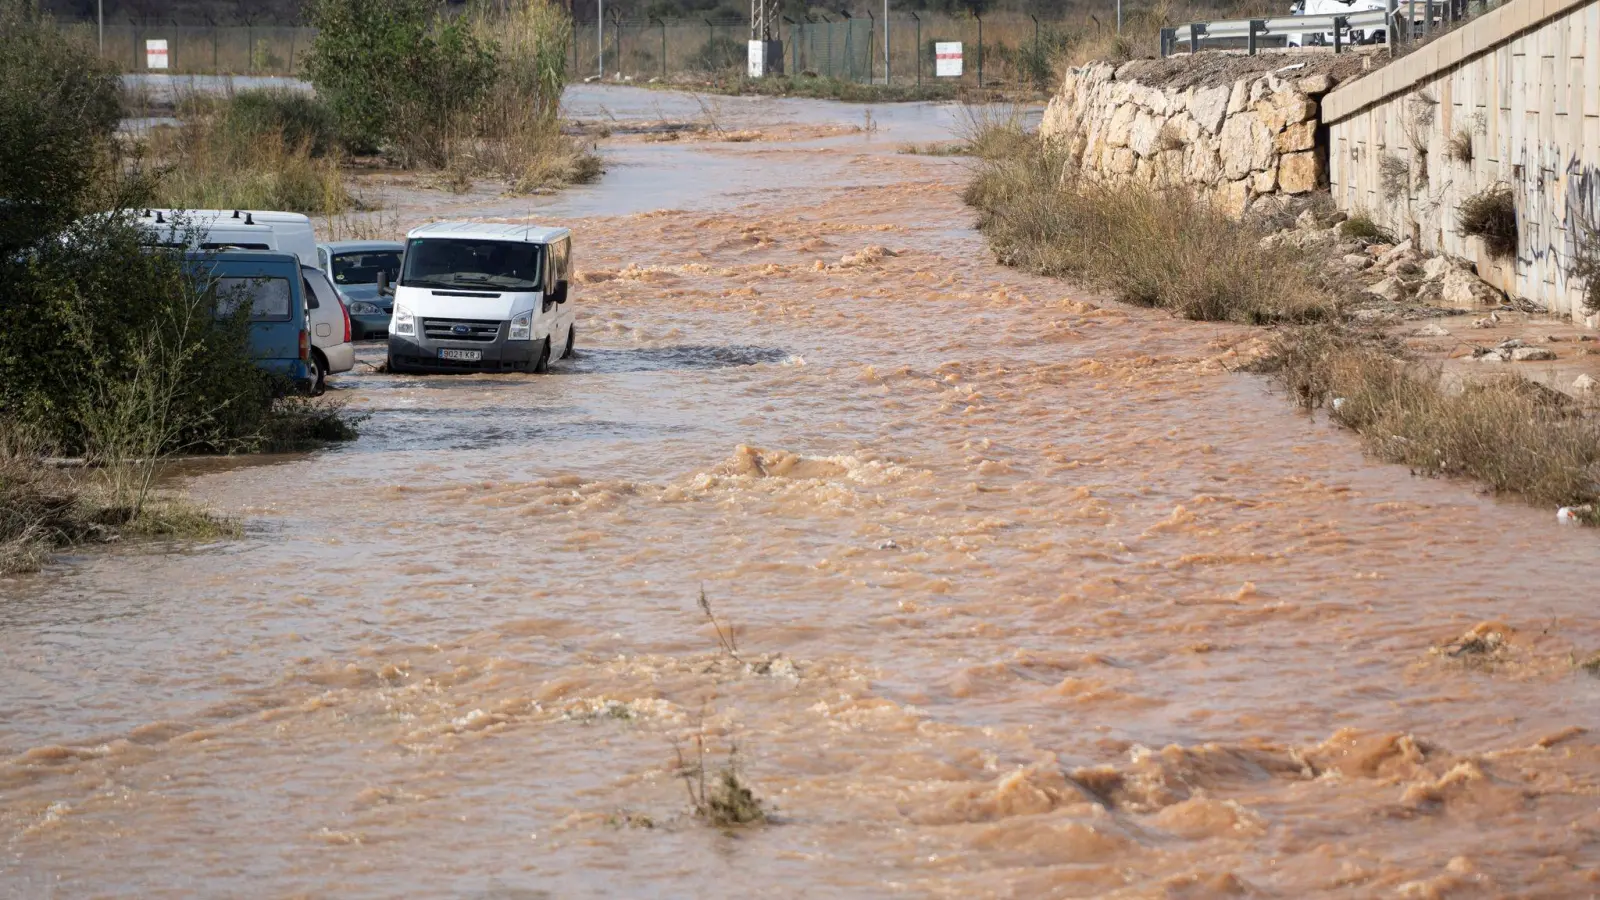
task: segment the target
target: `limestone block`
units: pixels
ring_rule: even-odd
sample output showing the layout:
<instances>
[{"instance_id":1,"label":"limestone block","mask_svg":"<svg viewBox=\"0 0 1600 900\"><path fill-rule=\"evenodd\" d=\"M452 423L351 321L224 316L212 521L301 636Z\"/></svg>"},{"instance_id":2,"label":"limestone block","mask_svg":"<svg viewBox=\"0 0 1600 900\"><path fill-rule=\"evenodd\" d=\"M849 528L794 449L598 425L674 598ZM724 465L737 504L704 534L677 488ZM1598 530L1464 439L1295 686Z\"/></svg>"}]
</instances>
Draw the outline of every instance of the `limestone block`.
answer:
<instances>
[{"instance_id":1,"label":"limestone block","mask_svg":"<svg viewBox=\"0 0 1600 900\"><path fill-rule=\"evenodd\" d=\"M1134 172L1137 158L1133 150L1124 147L1111 150L1109 163L1104 167L1110 175L1128 175Z\"/></svg>"},{"instance_id":2,"label":"limestone block","mask_svg":"<svg viewBox=\"0 0 1600 900\"><path fill-rule=\"evenodd\" d=\"M1141 157L1150 157L1160 150L1159 141L1162 126L1167 122L1165 118L1156 116L1140 110L1130 130L1128 145Z\"/></svg>"},{"instance_id":3,"label":"limestone block","mask_svg":"<svg viewBox=\"0 0 1600 900\"><path fill-rule=\"evenodd\" d=\"M1217 189L1215 200L1218 210L1231 218L1237 219L1242 217L1250 199L1248 178L1226 182Z\"/></svg>"},{"instance_id":4,"label":"limestone block","mask_svg":"<svg viewBox=\"0 0 1600 900\"><path fill-rule=\"evenodd\" d=\"M1315 151L1284 154L1280 159L1278 171L1279 189L1285 193L1296 194L1309 192L1319 187L1323 180L1322 166Z\"/></svg>"},{"instance_id":5,"label":"limestone block","mask_svg":"<svg viewBox=\"0 0 1600 900\"><path fill-rule=\"evenodd\" d=\"M1259 195L1271 193L1277 188L1278 176L1278 170L1276 166L1270 166L1264 170L1256 173L1251 178L1251 186L1252 192Z\"/></svg>"},{"instance_id":6,"label":"limestone block","mask_svg":"<svg viewBox=\"0 0 1600 900\"><path fill-rule=\"evenodd\" d=\"M1333 77L1325 73L1303 77L1298 83L1299 90L1308 95L1315 97L1328 93L1334 86Z\"/></svg>"},{"instance_id":7,"label":"limestone block","mask_svg":"<svg viewBox=\"0 0 1600 900\"><path fill-rule=\"evenodd\" d=\"M1181 149L1172 149L1160 152L1155 158L1155 172L1156 180L1161 184L1176 184L1181 182L1184 174L1185 166L1185 151Z\"/></svg>"},{"instance_id":8,"label":"limestone block","mask_svg":"<svg viewBox=\"0 0 1600 900\"><path fill-rule=\"evenodd\" d=\"M1208 186L1215 184L1220 179L1222 172L1222 163L1217 148L1208 144L1196 144L1186 150L1185 168L1184 172L1188 181L1196 184Z\"/></svg>"},{"instance_id":9,"label":"limestone block","mask_svg":"<svg viewBox=\"0 0 1600 900\"><path fill-rule=\"evenodd\" d=\"M1276 148L1281 153L1293 153L1312 149L1315 145L1315 133L1316 123L1312 121L1304 121L1288 125L1281 133L1276 136Z\"/></svg>"},{"instance_id":10,"label":"limestone block","mask_svg":"<svg viewBox=\"0 0 1600 900\"><path fill-rule=\"evenodd\" d=\"M1238 80L1231 87L1226 113L1230 116L1235 115L1245 110L1248 104L1249 86L1248 80Z\"/></svg>"},{"instance_id":11,"label":"limestone block","mask_svg":"<svg viewBox=\"0 0 1600 900\"><path fill-rule=\"evenodd\" d=\"M1189 113L1206 132L1213 135L1218 134L1228 111L1230 91L1227 87L1218 86L1195 91L1188 104Z\"/></svg>"},{"instance_id":12,"label":"limestone block","mask_svg":"<svg viewBox=\"0 0 1600 900\"><path fill-rule=\"evenodd\" d=\"M1311 120L1316 114L1316 103L1297 91L1291 91L1271 95L1253 104L1252 108L1268 128L1275 134L1281 131L1289 124Z\"/></svg>"},{"instance_id":13,"label":"limestone block","mask_svg":"<svg viewBox=\"0 0 1600 900\"><path fill-rule=\"evenodd\" d=\"M1452 268L1446 271L1442 284L1441 301L1447 307L1466 310L1473 310L1481 308L1486 305L1498 303L1501 298L1500 292L1470 273L1460 268Z\"/></svg>"},{"instance_id":14,"label":"limestone block","mask_svg":"<svg viewBox=\"0 0 1600 900\"><path fill-rule=\"evenodd\" d=\"M1129 143L1131 128L1138 111L1137 107L1130 103L1124 103L1116 107L1107 128L1105 143L1112 147L1126 147Z\"/></svg>"},{"instance_id":15,"label":"limestone block","mask_svg":"<svg viewBox=\"0 0 1600 900\"><path fill-rule=\"evenodd\" d=\"M1254 171L1265 169L1271 162L1275 149L1274 136L1256 115L1246 112L1228 118L1224 124L1220 138L1221 154L1225 174L1231 180L1238 179Z\"/></svg>"}]
</instances>

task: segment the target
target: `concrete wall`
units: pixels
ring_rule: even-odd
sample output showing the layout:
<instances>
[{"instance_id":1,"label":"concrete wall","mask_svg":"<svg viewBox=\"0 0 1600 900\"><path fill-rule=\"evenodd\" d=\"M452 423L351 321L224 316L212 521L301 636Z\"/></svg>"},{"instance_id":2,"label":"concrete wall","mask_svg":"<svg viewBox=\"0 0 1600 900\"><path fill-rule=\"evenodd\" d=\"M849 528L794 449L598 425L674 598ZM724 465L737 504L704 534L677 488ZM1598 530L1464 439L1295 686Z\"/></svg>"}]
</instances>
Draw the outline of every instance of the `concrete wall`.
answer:
<instances>
[{"instance_id":1,"label":"concrete wall","mask_svg":"<svg viewBox=\"0 0 1600 900\"><path fill-rule=\"evenodd\" d=\"M1401 236L1415 238L1424 250L1471 259L1484 279L1507 291L1581 320L1581 284L1566 275L1575 240L1586 222L1600 225L1600 0L1515 0L1363 78L1343 86L1324 97L1322 119L1328 130L1330 190L1341 209L1364 211ZM1501 183L1511 186L1518 214L1520 244L1515 260L1491 259L1479 242L1458 232L1457 211L1464 198ZM1450 142L1459 135L1470 136L1471 160L1454 157ZM1590 316L1587 324L1600 327L1600 317Z\"/></svg>"},{"instance_id":2,"label":"concrete wall","mask_svg":"<svg viewBox=\"0 0 1600 900\"><path fill-rule=\"evenodd\" d=\"M1328 74L1258 73L1218 84L1167 89L1140 82L1137 62L1123 65L1093 64L1069 72L1045 112L1039 131L1044 138L1062 143L1080 169L1093 176L1151 184L1184 184L1215 198L1222 209L1236 218L1261 197L1308 193L1326 185L1326 148L1317 148L1318 98L1336 82Z\"/></svg>"}]
</instances>

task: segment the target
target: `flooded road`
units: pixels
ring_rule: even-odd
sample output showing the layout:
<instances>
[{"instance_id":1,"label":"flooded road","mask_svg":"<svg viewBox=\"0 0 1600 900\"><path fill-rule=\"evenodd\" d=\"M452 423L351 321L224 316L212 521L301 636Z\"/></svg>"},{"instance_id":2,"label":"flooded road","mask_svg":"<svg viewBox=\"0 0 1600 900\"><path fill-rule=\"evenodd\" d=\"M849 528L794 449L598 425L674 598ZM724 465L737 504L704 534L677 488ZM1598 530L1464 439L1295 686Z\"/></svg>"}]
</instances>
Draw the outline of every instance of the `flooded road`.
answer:
<instances>
[{"instance_id":1,"label":"flooded road","mask_svg":"<svg viewBox=\"0 0 1600 900\"><path fill-rule=\"evenodd\" d=\"M719 118L778 140L616 141L605 181L553 197L485 200L430 191L401 197L401 227L435 217L527 215L572 226L578 239L578 356L545 376L340 378L339 394L372 415L355 444L301 457L204 463L183 478L186 491L245 522L247 538L168 554L135 547L78 554L37 576L0 581L0 896L15 897L799 897L1590 896L1600 889L1599 681L1574 665L1600 647L1594 604L1600 564L1594 533L1557 527L1554 516L1363 460L1353 438L1297 415L1255 377L1232 371L1260 332L1177 321L993 265L959 200L964 162L896 154L898 143L945 137L959 115L947 107L875 109L798 101L725 100ZM675 751L702 733L714 767L731 749L774 824L724 835L691 817ZM643 119L675 95L591 87L572 99ZM727 653L696 603L701 588L738 645Z\"/></svg>"}]
</instances>

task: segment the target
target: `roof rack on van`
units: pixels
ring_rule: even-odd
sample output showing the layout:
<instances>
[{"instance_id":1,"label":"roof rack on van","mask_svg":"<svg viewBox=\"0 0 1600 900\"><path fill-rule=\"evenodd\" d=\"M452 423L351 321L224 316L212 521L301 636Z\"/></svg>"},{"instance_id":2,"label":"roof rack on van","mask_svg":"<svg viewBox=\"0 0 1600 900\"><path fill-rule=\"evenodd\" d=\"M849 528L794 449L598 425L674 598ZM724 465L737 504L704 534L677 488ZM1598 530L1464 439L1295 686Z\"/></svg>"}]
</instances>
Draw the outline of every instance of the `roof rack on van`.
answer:
<instances>
[{"instance_id":1,"label":"roof rack on van","mask_svg":"<svg viewBox=\"0 0 1600 900\"><path fill-rule=\"evenodd\" d=\"M161 211L155 211L155 220L157 224L165 224L165 220Z\"/></svg>"}]
</instances>

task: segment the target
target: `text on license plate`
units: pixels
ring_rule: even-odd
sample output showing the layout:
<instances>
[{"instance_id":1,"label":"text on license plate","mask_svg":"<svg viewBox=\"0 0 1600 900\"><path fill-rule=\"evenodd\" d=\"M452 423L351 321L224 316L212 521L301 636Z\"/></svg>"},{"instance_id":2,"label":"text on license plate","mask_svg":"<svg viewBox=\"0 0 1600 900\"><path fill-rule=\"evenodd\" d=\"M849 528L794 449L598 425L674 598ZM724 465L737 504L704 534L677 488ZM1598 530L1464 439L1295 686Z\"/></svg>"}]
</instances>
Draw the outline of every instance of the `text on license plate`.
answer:
<instances>
[{"instance_id":1,"label":"text on license plate","mask_svg":"<svg viewBox=\"0 0 1600 900\"><path fill-rule=\"evenodd\" d=\"M481 360L482 350L470 350L442 348L438 350L438 358L448 360L471 361L477 361Z\"/></svg>"}]
</instances>

